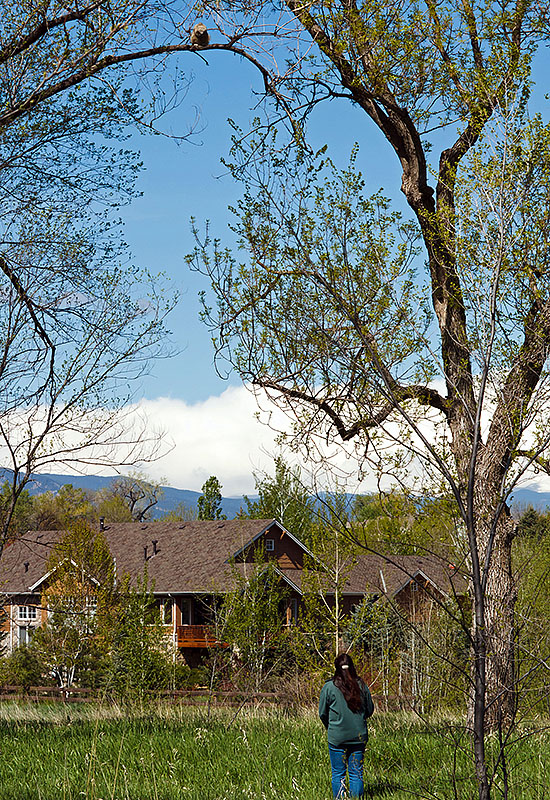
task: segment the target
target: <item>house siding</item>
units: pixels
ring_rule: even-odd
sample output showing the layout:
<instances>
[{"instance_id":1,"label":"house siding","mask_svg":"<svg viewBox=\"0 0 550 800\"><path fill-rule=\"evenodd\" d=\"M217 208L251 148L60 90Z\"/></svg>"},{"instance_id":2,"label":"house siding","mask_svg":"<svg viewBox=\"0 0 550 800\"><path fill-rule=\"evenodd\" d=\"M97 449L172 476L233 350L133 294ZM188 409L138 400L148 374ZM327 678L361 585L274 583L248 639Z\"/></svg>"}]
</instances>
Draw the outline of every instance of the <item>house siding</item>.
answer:
<instances>
[{"instance_id":1,"label":"house siding","mask_svg":"<svg viewBox=\"0 0 550 800\"><path fill-rule=\"evenodd\" d=\"M47 609L41 606L41 599L39 594L23 594L19 595L11 596L8 603L4 607L6 612L6 616L2 624L2 632L6 634L6 638L4 644L10 653L21 642L27 643L34 630L45 622L47 618ZM36 615L36 619L31 620L20 619L19 612L20 607L33 607L37 609ZM26 632L25 634L21 633L23 628Z\"/></svg>"},{"instance_id":2,"label":"house siding","mask_svg":"<svg viewBox=\"0 0 550 800\"><path fill-rule=\"evenodd\" d=\"M257 557L257 553L260 548L267 558L275 560L281 569L303 569L304 555L303 548L295 541L282 529L278 526L273 526L260 537L249 547L248 547L240 560L246 563L253 563ZM274 544L274 550L267 550L266 541L271 539Z\"/></svg>"}]
</instances>

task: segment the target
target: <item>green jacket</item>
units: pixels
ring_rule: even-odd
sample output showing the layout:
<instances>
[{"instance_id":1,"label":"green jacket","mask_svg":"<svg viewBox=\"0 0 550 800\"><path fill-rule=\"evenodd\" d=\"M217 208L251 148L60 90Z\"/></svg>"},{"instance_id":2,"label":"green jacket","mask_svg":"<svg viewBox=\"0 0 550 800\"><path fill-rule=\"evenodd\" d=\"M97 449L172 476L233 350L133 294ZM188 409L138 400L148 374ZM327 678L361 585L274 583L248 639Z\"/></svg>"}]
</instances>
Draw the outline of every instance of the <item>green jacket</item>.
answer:
<instances>
[{"instance_id":1,"label":"green jacket","mask_svg":"<svg viewBox=\"0 0 550 800\"><path fill-rule=\"evenodd\" d=\"M324 685L321 691L319 706L319 716L327 731L329 744L340 746L349 744L366 743L368 736L366 720L373 714L374 706L369 689L360 679L359 683L362 693L362 706L358 712L351 712L340 689L335 686L331 678Z\"/></svg>"}]
</instances>

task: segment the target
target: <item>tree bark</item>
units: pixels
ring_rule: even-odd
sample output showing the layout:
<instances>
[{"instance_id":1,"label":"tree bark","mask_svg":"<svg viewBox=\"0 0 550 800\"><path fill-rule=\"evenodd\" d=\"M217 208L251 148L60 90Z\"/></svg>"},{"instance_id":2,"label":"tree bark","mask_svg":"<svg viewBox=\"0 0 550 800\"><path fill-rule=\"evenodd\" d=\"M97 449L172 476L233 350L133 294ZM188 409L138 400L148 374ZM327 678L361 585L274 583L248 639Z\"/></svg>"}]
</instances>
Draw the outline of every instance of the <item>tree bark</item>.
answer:
<instances>
[{"instance_id":1,"label":"tree bark","mask_svg":"<svg viewBox=\"0 0 550 800\"><path fill-rule=\"evenodd\" d=\"M483 638L483 656L485 660L485 699L484 722L485 730L501 729L510 725L514 719L517 703L515 651L515 611L516 595L511 565L513 524L508 516L501 514L491 526L480 512L476 528L478 549L480 557L479 587L473 589L474 605L479 605L483 599L483 614L474 613L475 629L474 641L478 643Z\"/></svg>"}]
</instances>

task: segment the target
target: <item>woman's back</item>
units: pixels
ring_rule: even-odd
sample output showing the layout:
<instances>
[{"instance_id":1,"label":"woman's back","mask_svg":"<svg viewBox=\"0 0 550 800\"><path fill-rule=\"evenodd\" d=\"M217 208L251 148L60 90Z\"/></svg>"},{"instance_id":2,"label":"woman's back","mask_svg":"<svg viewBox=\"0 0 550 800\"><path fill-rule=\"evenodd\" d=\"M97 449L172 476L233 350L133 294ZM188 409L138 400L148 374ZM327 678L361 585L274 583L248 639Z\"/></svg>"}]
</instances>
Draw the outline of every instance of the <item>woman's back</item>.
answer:
<instances>
[{"instance_id":1,"label":"woman's back","mask_svg":"<svg viewBox=\"0 0 550 800\"><path fill-rule=\"evenodd\" d=\"M366 719L372 715L374 707L369 688L360 680L359 687L361 695L358 711L351 710L342 691L331 678L322 687L319 704L319 715L321 720L326 728L329 742L336 745L354 743L365 743L368 738Z\"/></svg>"},{"instance_id":2,"label":"woman's back","mask_svg":"<svg viewBox=\"0 0 550 800\"><path fill-rule=\"evenodd\" d=\"M337 656L335 660L335 672L333 678L325 682L320 694L319 715L327 731L329 755L331 765L333 798L341 798L345 790L347 772L349 776L349 792L351 797L358 798L363 796L364 787L363 778L363 760L365 747L368 737L366 719L372 715L374 707L370 692L367 686L357 675L353 661L347 652Z\"/></svg>"}]
</instances>

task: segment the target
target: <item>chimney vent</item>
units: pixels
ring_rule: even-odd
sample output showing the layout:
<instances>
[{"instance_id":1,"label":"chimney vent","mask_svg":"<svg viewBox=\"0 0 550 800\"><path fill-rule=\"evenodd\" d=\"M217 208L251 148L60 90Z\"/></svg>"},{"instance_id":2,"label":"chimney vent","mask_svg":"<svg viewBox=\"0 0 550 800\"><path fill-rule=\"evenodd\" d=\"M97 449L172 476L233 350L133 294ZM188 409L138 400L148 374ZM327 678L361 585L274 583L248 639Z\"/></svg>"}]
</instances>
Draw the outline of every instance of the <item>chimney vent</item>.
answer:
<instances>
[{"instance_id":1,"label":"chimney vent","mask_svg":"<svg viewBox=\"0 0 550 800\"><path fill-rule=\"evenodd\" d=\"M105 531L105 516L104 518L103 516L99 518L100 531L102 532Z\"/></svg>"},{"instance_id":2,"label":"chimney vent","mask_svg":"<svg viewBox=\"0 0 550 800\"><path fill-rule=\"evenodd\" d=\"M158 544L158 540L152 540L153 550L153 555L156 555L159 551Z\"/></svg>"},{"instance_id":3,"label":"chimney vent","mask_svg":"<svg viewBox=\"0 0 550 800\"><path fill-rule=\"evenodd\" d=\"M26 561L25 563L24 561L24 566L25 572L28 572L30 562Z\"/></svg>"},{"instance_id":4,"label":"chimney vent","mask_svg":"<svg viewBox=\"0 0 550 800\"><path fill-rule=\"evenodd\" d=\"M147 561L148 557L148 546L144 546L144 560Z\"/></svg>"}]
</instances>

